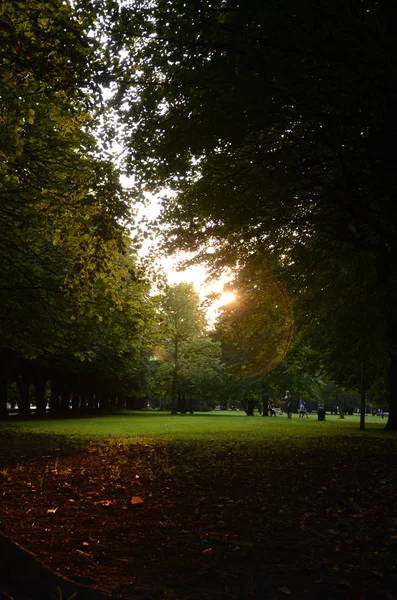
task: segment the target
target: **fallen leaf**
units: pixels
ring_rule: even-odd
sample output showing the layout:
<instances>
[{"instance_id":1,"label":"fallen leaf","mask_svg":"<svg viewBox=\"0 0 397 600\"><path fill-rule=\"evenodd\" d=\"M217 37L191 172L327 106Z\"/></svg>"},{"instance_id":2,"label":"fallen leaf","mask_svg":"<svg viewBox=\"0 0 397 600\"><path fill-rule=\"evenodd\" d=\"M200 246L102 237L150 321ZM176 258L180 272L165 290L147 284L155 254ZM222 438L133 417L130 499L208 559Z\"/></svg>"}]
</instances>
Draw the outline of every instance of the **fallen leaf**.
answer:
<instances>
[{"instance_id":1,"label":"fallen leaf","mask_svg":"<svg viewBox=\"0 0 397 600\"><path fill-rule=\"evenodd\" d=\"M292 595L292 593L290 589L286 587L282 587L278 589L278 592L284 595Z\"/></svg>"},{"instance_id":2,"label":"fallen leaf","mask_svg":"<svg viewBox=\"0 0 397 600\"><path fill-rule=\"evenodd\" d=\"M141 504L145 502L141 496L133 496L131 499L131 504Z\"/></svg>"}]
</instances>

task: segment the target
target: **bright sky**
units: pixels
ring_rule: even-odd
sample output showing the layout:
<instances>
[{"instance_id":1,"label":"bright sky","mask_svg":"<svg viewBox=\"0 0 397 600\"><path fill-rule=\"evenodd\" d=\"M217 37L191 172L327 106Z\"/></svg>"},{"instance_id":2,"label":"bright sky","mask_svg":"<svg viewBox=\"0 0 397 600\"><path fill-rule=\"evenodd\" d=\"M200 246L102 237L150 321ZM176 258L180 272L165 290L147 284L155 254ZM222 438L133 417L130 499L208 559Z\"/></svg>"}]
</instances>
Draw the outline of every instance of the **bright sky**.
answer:
<instances>
[{"instance_id":1,"label":"bright sky","mask_svg":"<svg viewBox=\"0 0 397 600\"><path fill-rule=\"evenodd\" d=\"M227 274L223 274L219 278L208 283L206 281L208 274L204 266L199 265L193 266L186 270L182 271L177 270L177 263L190 257L187 253L181 253L172 257L166 256L159 258L159 262L163 268L168 280L169 285L183 282L192 283L199 296L202 303L210 293L214 293L221 294L220 298L212 304L206 311L209 323L212 324L216 318L217 310L222 306L232 301L236 298L232 292L223 292L223 288L230 278ZM138 210L138 219L144 217L149 221L153 221L159 216L161 208L158 199L150 193L146 193L146 206L142 203ZM142 252L147 252L154 242L148 240L143 245ZM123 180L123 185L128 186L128 180Z\"/></svg>"},{"instance_id":2,"label":"bright sky","mask_svg":"<svg viewBox=\"0 0 397 600\"><path fill-rule=\"evenodd\" d=\"M206 284L208 274L206 270L203 266L194 266L184 271L176 271L175 266L178 261L178 257L173 258L164 258L162 262L170 284L185 282L193 283L195 289L198 293L201 301L203 302L208 294L214 293L221 294L219 299L211 304L211 306L206 310L208 322L212 324L216 318L217 310L222 306L234 300L236 296L231 292L224 292L223 288L230 278L226 274L217 279Z\"/></svg>"},{"instance_id":3,"label":"bright sky","mask_svg":"<svg viewBox=\"0 0 397 600\"><path fill-rule=\"evenodd\" d=\"M202 266L195 266L183 271L176 271L177 262L189 257L185 255L180 255L173 257L164 256L158 260L167 276L169 284L173 284L183 282L192 283L199 296L202 303L210 293L216 293L221 294L219 300L215 301L211 305L206 311L208 321L211 325L216 318L217 310L222 306L234 300L236 296L231 292L223 292L224 285L229 281L230 277L225 274L210 283L205 283L208 276L206 269ZM146 205L142 203L138 211L138 219L144 217L149 221L155 220L158 216L161 209L159 200L149 192L146 194ZM134 180L125 176L121 176L121 183L126 189L131 188L134 184ZM114 145L115 156L120 156L122 153L122 148L116 144ZM143 253L147 252L152 242L148 240L143 246L142 251ZM110 90L104 90L105 99L113 94Z\"/></svg>"}]
</instances>

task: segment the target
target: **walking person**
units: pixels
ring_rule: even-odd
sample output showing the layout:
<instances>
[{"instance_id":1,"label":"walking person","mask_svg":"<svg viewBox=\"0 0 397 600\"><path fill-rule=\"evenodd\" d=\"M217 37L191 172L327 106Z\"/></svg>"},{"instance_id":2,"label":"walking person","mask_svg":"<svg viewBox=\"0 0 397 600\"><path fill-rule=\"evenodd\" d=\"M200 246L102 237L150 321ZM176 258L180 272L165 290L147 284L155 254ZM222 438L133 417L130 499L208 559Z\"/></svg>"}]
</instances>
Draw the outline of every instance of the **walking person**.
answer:
<instances>
[{"instance_id":1,"label":"walking person","mask_svg":"<svg viewBox=\"0 0 397 600\"><path fill-rule=\"evenodd\" d=\"M305 403L302 400L300 404L299 415L300 417L304 418L305 415L308 419L309 418L306 407Z\"/></svg>"},{"instance_id":2,"label":"walking person","mask_svg":"<svg viewBox=\"0 0 397 600\"><path fill-rule=\"evenodd\" d=\"M292 399L289 394L289 393L288 389L286 392L285 401L286 410L287 414L287 418L290 419L292 418Z\"/></svg>"}]
</instances>

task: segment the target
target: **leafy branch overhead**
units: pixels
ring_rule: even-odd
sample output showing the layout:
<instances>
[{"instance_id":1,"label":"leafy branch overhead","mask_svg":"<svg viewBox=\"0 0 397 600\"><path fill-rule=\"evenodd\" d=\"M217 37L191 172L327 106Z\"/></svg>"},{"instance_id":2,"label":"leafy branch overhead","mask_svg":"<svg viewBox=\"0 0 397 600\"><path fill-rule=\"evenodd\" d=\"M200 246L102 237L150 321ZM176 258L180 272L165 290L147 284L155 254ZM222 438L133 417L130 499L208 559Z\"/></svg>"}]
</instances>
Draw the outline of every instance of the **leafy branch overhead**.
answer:
<instances>
[{"instance_id":1,"label":"leafy branch overhead","mask_svg":"<svg viewBox=\"0 0 397 600\"><path fill-rule=\"evenodd\" d=\"M76 380L84 369L82 361L90 361L90 367L84 364L87 381L105 361L109 379L127 377L144 361L150 345L153 305L149 298L149 286L136 254L137 239L131 239L129 227L132 219L131 198L121 187L119 170L102 149L96 133L103 105L94 103L100 89L98 81L103 67L97 63L99 44L90 33L96 16L87 6L74 6L62 0L22 2L17 3L5 0L0 7L0 58L2 66L0 77L0 197L0 325L2 365L1 373L5 383L23 380L29 392L29 379L53 376L52 393L56 399L59 390L54 379L62 377ZM5 414L6 395L2 387L0 413ZM29 415L29 399L26 395L25 409ZM70 407L65 395L65 407Z\"/></svg>"},{"instance_id":2,"label":"leafy branch overhead","mask_svg":"<svg viewBox=\"0 0 397 600\"><path fill-rule=\"evenodd\" d=\"M349 364L357 385L363 364L371 384L377 371L389 391L391 407L389 427L397 427L396 342L397 338L396 233L397 224L393 148L397 131L394 26L397 9L393 2L313 1L298 4L294 1L214 0L210 2L154 1L109 5L107 56L113 56L108 68L115 89L112 104L124 126L124 144L128 151L126 164L140 186L156 191L168 185L176 193L164 202L164 221L169 249L196 251L198 259L208 260L214 271L225 266L243 269L255 254L265 259L287 287L292 302L298 331L326 362L329 374L347 383L344 365ZM322 355L324 347L335 349ZM352 323L352 336L345 328ZM267 275L258 273L258 282Z\"/></svg>"}]
</instances>

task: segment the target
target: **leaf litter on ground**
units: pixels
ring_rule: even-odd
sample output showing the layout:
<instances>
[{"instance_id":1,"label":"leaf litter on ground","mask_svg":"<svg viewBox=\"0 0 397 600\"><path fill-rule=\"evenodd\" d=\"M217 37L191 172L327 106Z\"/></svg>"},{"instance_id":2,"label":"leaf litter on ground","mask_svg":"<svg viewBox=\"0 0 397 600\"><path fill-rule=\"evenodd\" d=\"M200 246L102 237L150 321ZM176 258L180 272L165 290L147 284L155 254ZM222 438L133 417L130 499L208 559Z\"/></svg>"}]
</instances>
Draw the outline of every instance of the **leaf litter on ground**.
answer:
<instances>
[{"instance_id":1,"label":"leaf litter on ground","mask_svg":"<svg viewBox=\"0 0 397 600\"><path fill-rule=\"evenodd\" d=\"M9 465L3 452L0 504L0 527L7 535L25 546L53 569L72 579L92 581L101 591L129 600L144 598L192 599L206 597L213 599L291 597L317 600L321 586L321 598L358 598L365 599L394 597L397 589L397 497L392 492L397 473L397 439L334 438L326 440L287 441L273 438L262 442L191 442L145 445L123 443L91 444L88 449L36 434L36 452L31 438L14 439ZM3 434L0 444L5 447L11 441ZM18 459L24 455L24 469L17 468Z\"/></svg>"}]
</instances>

